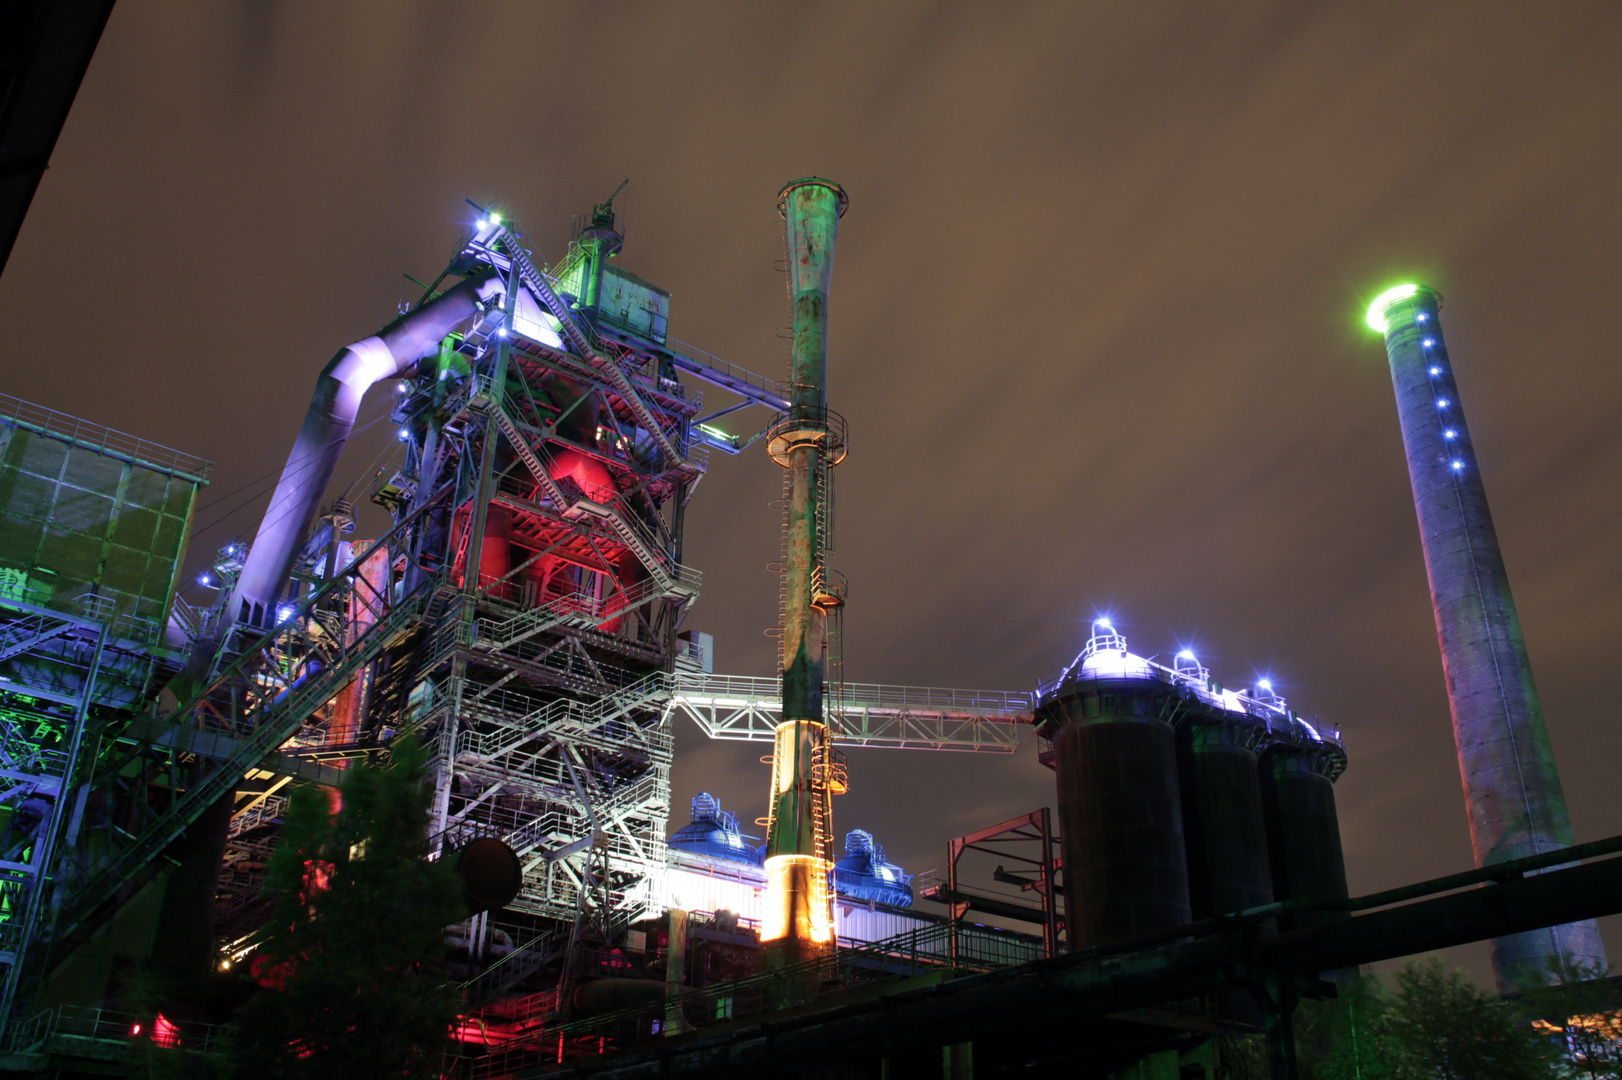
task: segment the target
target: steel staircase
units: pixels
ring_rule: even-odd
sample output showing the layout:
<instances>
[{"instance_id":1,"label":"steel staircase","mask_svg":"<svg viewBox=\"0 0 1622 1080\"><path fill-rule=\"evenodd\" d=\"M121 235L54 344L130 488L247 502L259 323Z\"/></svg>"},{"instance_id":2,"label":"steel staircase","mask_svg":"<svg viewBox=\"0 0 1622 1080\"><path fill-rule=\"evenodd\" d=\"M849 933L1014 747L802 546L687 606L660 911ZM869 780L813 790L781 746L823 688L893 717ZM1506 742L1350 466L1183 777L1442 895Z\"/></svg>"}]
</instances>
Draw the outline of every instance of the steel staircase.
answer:
<instances>
[{"instance_id":1,"label":"steel staircase","mask_svg":"<svg viewBox=\"0 0 1622 1080\"><path fill-rule=\"evenodd\" d=\"M53 617L45 614L32 613L9 625L0 641L0 663L10 660L74 629L77 623L63 616Z\"/></svg>"},{"instance_id":2,"label":"steel staircase","mask_svg":"<svg viewBox=\"0 0 1622 1080\"><path fill-rule=\"evenodd\" d=\"M580 356L605 375L635 416L639 425L655 440L669 468L682 461L683 456L650 411L615 359L601 355L582 329L576 313L556 295L513 230L505 225L499 230L505 250L525 284L548 311L559 321L570 344Z\"/></svg>"},{"instance_id":3,"label":"steel staircase","mask_svg":"<svg viewBox=\"0 0 1622 1080\"><path fill-rule=\"evenodd\" d=\"M240 739L234 752L181 794L166 813L149 823L124 850L80 879L64 899L57 932L58 939L71 933L186 830L205 810L231 791L252 768L277 749L313 711L330 699L367 664L376 659L393 639L419 619L424 600L420 595L398 604L304 686L270 699L250 715L251 733ZM204 692L173 715L172 727L188 727L206 711L210 696L229 687L244 674L250 660L274 646L278 633L273 631L224 670Z\"/></svg>"}]
</instances>

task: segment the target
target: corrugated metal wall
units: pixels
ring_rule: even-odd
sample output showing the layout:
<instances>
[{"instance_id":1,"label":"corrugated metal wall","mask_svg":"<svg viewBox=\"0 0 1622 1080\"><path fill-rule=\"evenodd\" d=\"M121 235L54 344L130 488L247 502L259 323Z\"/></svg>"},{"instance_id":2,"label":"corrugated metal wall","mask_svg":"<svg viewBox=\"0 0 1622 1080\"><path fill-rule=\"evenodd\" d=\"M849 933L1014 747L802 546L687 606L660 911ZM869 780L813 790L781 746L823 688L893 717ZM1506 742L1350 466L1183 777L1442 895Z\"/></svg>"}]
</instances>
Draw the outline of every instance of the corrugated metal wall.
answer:
<instances>
[{"instance_id":1,"label":"corrugated metal wall","mask_svg":"<svg viewBox=\"0 0 1622 1080\"><path fill-rule=\"evenodd\" d=\"M161 634L176 583L200 479L146 465L86 443L43 433L10 419L0 418L0 567L7 571L0 583L9 596L46 607L78 611L82 596L94 594L107 598L106 617L125 620L134 633Z\"/></svg>"}]
</instances>

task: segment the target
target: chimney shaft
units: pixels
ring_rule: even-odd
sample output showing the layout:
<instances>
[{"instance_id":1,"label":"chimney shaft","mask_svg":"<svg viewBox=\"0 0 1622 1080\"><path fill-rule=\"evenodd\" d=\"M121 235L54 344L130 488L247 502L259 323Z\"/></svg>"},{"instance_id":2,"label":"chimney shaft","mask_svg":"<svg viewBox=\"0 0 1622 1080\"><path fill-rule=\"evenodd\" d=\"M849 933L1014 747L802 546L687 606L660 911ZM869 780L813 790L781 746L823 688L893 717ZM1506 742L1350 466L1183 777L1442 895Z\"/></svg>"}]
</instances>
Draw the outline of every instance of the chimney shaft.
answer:
<instances>
[{"instance_id":1,"label":"chimney shaft","mask_svg":"<svg viewBox=\"0 0 1622 1080\"><path fill-rule=\"evenodd\" d=\"M833 924L831 794L837 767L823 702L828 650L827 615L843 602L842 590L832 589L825 559L831 543L832 469L844 456L843 422L827 409L827 335L829 290L838 224L848 201L841 187L827 180L809 178L790 183L780 194L779 205L785 221L793 334L790 359L790 409L770 433L769 454L786 470L781 642L782 720L776 732L766 858L767 888L762 934L768 967L782 967L830 955L835 947Z\"/></svg>"},{"instance_id":2,"label":"chimney shaft","mask_svg":"<svg viewBox=\"0 0 1622 1080\"><path fill-rule=\"evenodd\" d=\"M1385 337L1437 626L1476 864L1480 867L1569 846L1574 842L1568 811L1473 446L1439 322L1441 295L1424 285L1404 285L1385 292L1370 309L1368 323ZM1605 957L1596 923L1589 921L1501 937L1492 943L1495 974L1501 991L1542 985L1548 965L1559 957L1603 965Z\"/></svg>"}]
</instances>

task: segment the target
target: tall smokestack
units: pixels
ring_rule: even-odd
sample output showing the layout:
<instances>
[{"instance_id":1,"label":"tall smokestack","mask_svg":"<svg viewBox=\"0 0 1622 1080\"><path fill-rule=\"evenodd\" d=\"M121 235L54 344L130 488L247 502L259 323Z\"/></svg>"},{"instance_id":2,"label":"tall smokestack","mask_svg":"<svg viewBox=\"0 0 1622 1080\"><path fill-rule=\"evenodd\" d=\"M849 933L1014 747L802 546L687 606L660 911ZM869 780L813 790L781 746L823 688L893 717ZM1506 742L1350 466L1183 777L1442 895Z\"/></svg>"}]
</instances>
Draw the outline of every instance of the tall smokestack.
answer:
<instances>
[{"instance_id":1,"label":"tall smokestack","mask_svg":"<svg viewBox=\"0 0 1622 1080\"><path fill-rule=\"evenodd\" d=\"M1439 321L1441 294L1423 285L1407 284L1385 291L1368 310L1368 325L1385 336L1431 591L1477 867L1560 849L1575 842L1569 815L1483 485ZM1507 936L1493 941L1494 972L1502 992L1546 983L1546 969L1559 958L1602 965L1606 959L1596 923L1588 921Z\"/></svg>"},{"instance_id":2,"label":"tall smokestack","mask_svg":"<svg viewBox=\"0 0 1622 1080\"><path fill-rule=\"evenodd\" d=\"M769 969L830 955L834 951L831 800L834 766L832 740L823 711L828 613L844 601L829 585L825 561L831 522L831 469L845 456L844 421L827 408L827 332L829 291L837 228L848 199L838 184L811 177L788 184L779 195L779 208L785 219L793 332L790 362L790 409L770 434L769 453L786 471L784 578L781 649L783 719L775 734L766 860L767 890L762 935Z\"/></svg>"}]
</instances>

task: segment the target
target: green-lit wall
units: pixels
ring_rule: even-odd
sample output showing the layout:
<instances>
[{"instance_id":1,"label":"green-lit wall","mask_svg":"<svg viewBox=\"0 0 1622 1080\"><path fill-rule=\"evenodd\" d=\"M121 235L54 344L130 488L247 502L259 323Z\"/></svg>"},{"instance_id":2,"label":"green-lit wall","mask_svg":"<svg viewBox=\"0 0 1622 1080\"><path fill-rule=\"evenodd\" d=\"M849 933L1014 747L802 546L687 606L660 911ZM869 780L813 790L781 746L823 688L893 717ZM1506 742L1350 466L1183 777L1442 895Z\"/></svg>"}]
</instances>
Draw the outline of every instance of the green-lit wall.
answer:
<instances>
[{"instance_id":1,"label":"green-lit wall","mask_svg":"<svg viewBox=\"0 0 1622 1080\"><path fill-rule=\"evenodd\" d=\"M0 590L12 598L81 614L80 598L91 591L109 600L108 618L124 619L133 636L161 635L174 591L200 479L154 467L0 418Z\"/></svg>"}]
</instances>

